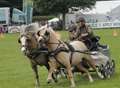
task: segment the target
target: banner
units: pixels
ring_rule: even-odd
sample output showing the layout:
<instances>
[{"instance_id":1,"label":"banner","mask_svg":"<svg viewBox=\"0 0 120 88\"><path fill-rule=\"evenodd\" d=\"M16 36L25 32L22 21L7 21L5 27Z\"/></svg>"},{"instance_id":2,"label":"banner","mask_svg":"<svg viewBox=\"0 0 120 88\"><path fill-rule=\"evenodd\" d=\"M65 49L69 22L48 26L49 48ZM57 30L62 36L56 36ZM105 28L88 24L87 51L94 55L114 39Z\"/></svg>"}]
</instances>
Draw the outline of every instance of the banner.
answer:
<instances>
[{"instance_id":1,"label":"banner","mask_svg":"<svg viewBox=\"0 0 120 88\"><path fill-rule=\"evenodd\" d=\"M6 7L2 8L0 8L0 24L4 24L8 25L9 23L10 16L9 18L10 14L10 9Z\"/></svg>"},{"instance_id":2,"label":"banner","mask_svg":"<svg viewBox=\"0 0 120 88\"><path fill-rule=\"evenodd\" d=\"M90 27L95 28L111 28L120 27L120 21L118 22L103 22L91 23L87 23Z\"/></svg>"},{"instance_id":3,"label":"banner","mask_svg":"<svg viewBox=\"0 0 120 88\"><path fill-rule=\"evenodd\" d=\"M23 12L25 13L26 17L26 23L28 24L32 22L33 9L33 4L32 0L23 0Z\"/></svg>"},{"instance_id":4,"label":"banner","mask_svg":"<svg viewBox=\"0 0 120 88\"><path fill-rule=\"evenodd\" d=\"M25 23L25 14L21 11L15 8L13 9L12 20L13 22L24 23Z\"/></svg>"}]
</instances>

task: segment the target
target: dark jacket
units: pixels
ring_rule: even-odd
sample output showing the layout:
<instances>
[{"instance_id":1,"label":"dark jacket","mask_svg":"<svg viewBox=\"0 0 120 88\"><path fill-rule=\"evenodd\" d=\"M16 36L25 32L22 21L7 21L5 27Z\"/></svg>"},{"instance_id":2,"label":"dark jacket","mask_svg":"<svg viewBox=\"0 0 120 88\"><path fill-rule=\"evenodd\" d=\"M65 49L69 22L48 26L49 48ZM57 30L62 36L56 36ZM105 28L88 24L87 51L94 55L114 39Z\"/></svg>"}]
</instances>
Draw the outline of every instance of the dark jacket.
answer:
<instances>
[{"instance_id":1,"label":"dark jacket","mask_svg":"<svg viewBox=\"0 0 120 88\"><path fill-rule=\"evenodd\" d=\"M84 40L83 41L87 39L92 37L93 35L93 31L86 25L82 27L78 26L77 27L76 34L75 35L76 39L80 40Z\"/></svg>"}]
</instances>

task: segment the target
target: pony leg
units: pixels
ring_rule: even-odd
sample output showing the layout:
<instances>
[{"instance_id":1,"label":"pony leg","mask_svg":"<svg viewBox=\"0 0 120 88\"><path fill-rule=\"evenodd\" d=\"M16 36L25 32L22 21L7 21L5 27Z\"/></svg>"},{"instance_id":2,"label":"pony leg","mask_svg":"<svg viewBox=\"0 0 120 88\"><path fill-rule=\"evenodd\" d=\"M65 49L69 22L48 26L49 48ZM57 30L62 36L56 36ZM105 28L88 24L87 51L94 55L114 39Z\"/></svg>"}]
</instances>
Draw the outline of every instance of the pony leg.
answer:
<instances>
[{"instance_id":1,"label":"pony leg","mask_svg":"<svg viewBox=\"0 0 120 88\"><path fill-rule=\"evenodd\" d=\"M73 76L72 69L69 58L69 54L68 53L64 54L66 53L60 55L59 53L59 55L60 57L58 57L60 62L63 64L61 65L64 65L67 71L68 75L68 79L69 79L71 83L71 87L74 88L75 86L75 82ZM61 57L61 56L62 56L63 57Z\"/></svg>"},{"instance_id":2,"label":"pony leg","mask_svg":"<svg viewBox=\"0 0 120 88\"><path fill-rule=\"evenodd\" d=\"M50 61L48 63L50 67L48 74L47 82L50 83L52 80L52 75L56 69L57 68L55 64L57 62L53 59L50 59Z\"/></svg>"},{"instance_id":3,"label":"pony leg","mask_svg":"<svg viewBox=\"0 0 120 88\"><path fill-rule=\"evenodd\" d=\"M55 81L53 82L58 82L56 74L52 74L52 79ZM49 64L44 66L46 67L46 68L49 72L50 67ZM48 62L47 61L47 63L48 63Z\"/></svg>"},{"instance_id":4,"label":"pony leg","mask_svg":"<svg viewBox=\"0 0 120 88\"><path fill-rule=\"evenodd\" d=\"M67 69L68 74L68 78L71 82L71 88L74 88L75 86L75 84L72 71L72 70L70 65L66 67Z\"/></svg>"},{"instance_id":5,"label":"pony leg","mask_svg":"<svg viewBox=\"0 0 120 88\"><path fill-rule=\"evenodd\" d=\"M76 66L78 67L76 68L80 69L78 70L86 73L88 77L90 82L92 83L94 81L88 70L80 64Z\"/></svg>"},{"instance_id":6,"label":"pony leg","mask_svg":"<svg viewBox=\"0 0 120 88\"><path fill-rule=\"evenodd\" d=\"M90 56L88 59L86 59L91 67L95 70L98 76L102 79L105 77L100 73L96 67L94 62Z\"/></svg>"},{"instance_id":7,"label":"pony leg","mask_svg":"<svg viewBox=\"0 0 120 88\"><path fill-rule=\"evenodd\" d=\"M37 65L33 65L32 63L32 68L35 75L36 83L35 84L35 88L39 88L40 86L39 77L38 72Z\"/></svg>"}]
</instances>

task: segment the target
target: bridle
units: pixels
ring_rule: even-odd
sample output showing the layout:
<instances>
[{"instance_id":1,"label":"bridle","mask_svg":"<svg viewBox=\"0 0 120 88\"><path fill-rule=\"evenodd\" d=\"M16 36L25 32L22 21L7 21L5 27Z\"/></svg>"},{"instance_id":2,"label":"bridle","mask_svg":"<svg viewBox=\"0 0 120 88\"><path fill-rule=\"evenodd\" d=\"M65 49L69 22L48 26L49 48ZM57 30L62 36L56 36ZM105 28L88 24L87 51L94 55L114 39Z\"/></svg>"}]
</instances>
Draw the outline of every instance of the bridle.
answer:
<instances>
[{"instance_id":1,"label":"bridle","mask_svg":"<svg viewBox=\"0 0 120 88\"><path fill-rule=\"evenodd\" d=\"M55 50L49 51L49 56L51 56L55 58L57 54L61 52L69 52L69 50L68 47L65 46L64 42L62 42L61 40L57 40L58 42L49 42L50 39L50 35L49 38L46 40L46 37L44 35L41 35L42 38L43 38L43 42L41 42L49 45L58 45L56 46ZM39 35L40 36L40 35Z\"/></svg>"},{"instance_id":2,"label":"bridle","mask_svg":"<svg viewBox=\"0 0 120 88\"><path fill-rule=\"evenodd\" d=\"M26 42L28 43L24 45L21 45L21 47L25 47L26 49L26 53L27 51L31 52L33 50L30 45L29 42L30 41L26 41L28 40L26 39L31 40L29 36L26 34L22 34L20 37L20 38L25 37L26 37L25 43ZM35 41L37 41L37 37L36 39L35 35L32 35L33 38L34 36ZM38 48L38 44L37 42L37 46Z\"/></svg>"},{"instance_id":3,"label":"bridle","mask_svg":"<svg viewBox=\"0 0 120 88\"><path fill-rule=\"evenodd\" d=\"M42 37L43 42L40 41L40 43L50 44L54 44L57 45L57 48L54 50L58 49L61 44L63 44L63 46L65 46L63 42L59 40L57 41L59 42L49 42L50 38L50 35L48 39L45 39L47 38L43 35L38 35L41 37Z\"/></svg>"}]
</instances>

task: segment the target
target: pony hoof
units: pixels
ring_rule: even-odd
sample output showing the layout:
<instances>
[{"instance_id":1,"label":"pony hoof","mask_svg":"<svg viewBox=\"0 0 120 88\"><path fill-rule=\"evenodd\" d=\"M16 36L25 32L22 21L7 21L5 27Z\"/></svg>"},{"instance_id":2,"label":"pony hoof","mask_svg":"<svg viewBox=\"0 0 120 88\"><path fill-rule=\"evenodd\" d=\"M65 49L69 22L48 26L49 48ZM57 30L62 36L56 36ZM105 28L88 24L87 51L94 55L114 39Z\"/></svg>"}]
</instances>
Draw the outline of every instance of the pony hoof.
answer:
<instances>
[{"instance_id":1,"label":"pony hoof","mask_svg":"<svg viewBox=\"0 0 120 88\"><path fill-rule=\"evenodd\" d=\"M39 86L35 86L35 88L41 88Z\"/></svg>"},{"instance_id":2,"label":"pony hoof","mask_svg":"<svg viewBox=\"0 0 120 88\"><path fill-rule=\"evenodd\" d=\"M71 88L75 88L75 85L71 85Z\"/></svg>"},{"instance_id":3,"label":"pony hoof","mask_svg":"<svg viewBox=\"0 0 120 88\"><path fill-rule=\"evenodd\" d=\"M50 79L46 82L49 84L53 81Z\"/></svg>"},{"instance_id":4,"label":"pony hoof","mask_svg":"<svg viewBox=\"0 0 120 88\"><path fill-rule=\"evenodd\" d=\"M104 79L104 76L102 75L99 77L102 79Z\"/></svg>"},{"instance_id":5,"label":"pony hoof","mask_svg":"<svg viewBox=\"0 0 120 88\"><path fill-rule=\"evenodd\" d=\"M93 83L94 81L95 80L90 80L90 83Z\"/></svg>"},{"instance_id":6,"label":"pony hoof","mask_svg":"<svg viewBox=\"0 0 120 88\"><path fill-rule=\"evenodd\" d=\"M38 83L36 83L35 86L35 88L40 88L40 84Z\"/></svg>"},{"instance_id":7,"label":"pony hoof","mask_svg":"<svg viewBox=\"0 0 120 88\"><path fill-rule=\"evenodd\" d=\"M99 78L104 79L104 76L100 73L98 73Z\"/></svg>"},{"instance_id":8,"label":"pony hoof","mask_svg":"<svg viewBox=\"0 0 120 88\"><path fill-rule=\"evenodd\" d=\"M57 83L59 81L56 79L54 79L54 82Z\"/></svg>"}]
</instances>

